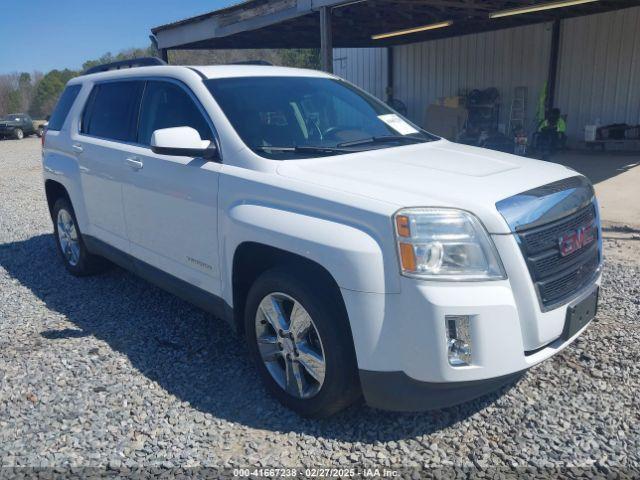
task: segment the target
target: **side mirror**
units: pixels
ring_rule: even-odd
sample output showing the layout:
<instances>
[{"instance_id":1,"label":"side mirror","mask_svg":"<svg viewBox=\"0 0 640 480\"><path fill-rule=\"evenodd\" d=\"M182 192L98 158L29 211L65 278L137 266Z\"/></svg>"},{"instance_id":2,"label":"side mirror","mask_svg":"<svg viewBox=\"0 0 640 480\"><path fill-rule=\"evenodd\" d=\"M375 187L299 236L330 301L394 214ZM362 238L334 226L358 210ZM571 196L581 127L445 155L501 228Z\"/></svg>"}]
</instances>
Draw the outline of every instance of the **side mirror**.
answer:
<instances>
[{"instance_id":1,"label":"side mirror","mask_svg":"<svg viewBox=\"0 0 640 480\"><path fill-rule=\"evenodd\" d=\"M176 156L200 157L206 160L213 160L218 158L218 151L214 144L210 141L206 140L202 140L197 130L193 128L184 126L185 127L177 127L161 129L154 131L151 138L151 150L157 154Z\"/></svg>"}]
</instances>

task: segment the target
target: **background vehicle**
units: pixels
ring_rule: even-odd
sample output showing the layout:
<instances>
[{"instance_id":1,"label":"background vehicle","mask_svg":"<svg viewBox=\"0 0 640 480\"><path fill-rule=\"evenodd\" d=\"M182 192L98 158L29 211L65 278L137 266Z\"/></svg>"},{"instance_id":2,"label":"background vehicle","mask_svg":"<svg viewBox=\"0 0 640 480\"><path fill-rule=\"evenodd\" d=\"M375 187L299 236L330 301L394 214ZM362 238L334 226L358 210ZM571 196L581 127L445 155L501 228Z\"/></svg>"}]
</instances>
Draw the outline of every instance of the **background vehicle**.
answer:
<instances>
[{"instance_id":1,"label":"background vehicle","mask_svg":"<svg viewBox=\"0 0 640 480\"><path fill-rule=\"evenodd\" d=\"M10 114L0 117L0 138L11 138L20 140L27 136L35 134L41 135L33 125L33 121L29 115L22 113L16 113L14 114Z\"/></svg>"},{"instance_id":2,"label":"background vehicle","mask_svg":"<svg viewBox=\"0 0 640 480\"><path fill-rule=\"evenodd\" d=\"M36 135L41 138L44 134L49 123L49 120L50 116L47 116L45 121L41 123L38 124L36 128Z\"/></svg>"},{"instance_id":3,"label":"background vehicle","mask_svg":"<svg viewBox=\"0 0 640 480\"><path fill-rule=\"evenodd\" d=\"M595 314L602 256L597 202L590 181L565 167L448 142L423 131L374 98L334 76L320 72L263 66L182 67L152 66L117 70L85 75L70 81L50 119L43 154L45 187L58 249L68 271L78 277L100 271L106 258L218 315L244 336L265 386L285 405L306 416L327 416L363 397L372 406L400 411L443 407L477 397L519 377L525 370L562 350L582 332Z\"/></svg>"}]
</instances>

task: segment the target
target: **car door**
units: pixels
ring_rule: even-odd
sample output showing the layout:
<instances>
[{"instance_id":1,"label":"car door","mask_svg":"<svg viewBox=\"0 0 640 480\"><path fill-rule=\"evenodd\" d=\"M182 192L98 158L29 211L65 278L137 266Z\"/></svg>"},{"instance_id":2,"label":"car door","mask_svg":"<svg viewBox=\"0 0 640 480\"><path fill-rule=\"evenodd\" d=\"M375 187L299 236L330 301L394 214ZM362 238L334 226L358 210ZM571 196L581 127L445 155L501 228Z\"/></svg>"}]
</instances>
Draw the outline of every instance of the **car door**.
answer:
<instances>
[{"instance_id":1,"label":"car door","mask_svg":"<svg viewBox=\"0 0 640 480\"><path fill-rule=\"evenodd\" d=\"M145 81L120 80L101 83L94 85L84 108L79 132L72 133L72 148L77 157L89 226L89 234L125 252L129 249L123 206L123 183L127 172L125 162L135 148L136 130L139 108Z\"/></svg>"},{"instance_id":2,"label":"car door","mask_svg":"<svg viewBox=\"0 0 640 480\"><path fill-rule=\"evenodd\" d=\"M23 131L25 137L29 135L30 133L27 124L26 116L22 115L18 117L18 124L19 128Z\"/></svg>"},{"instance_id":3,"label":"car door","mask_svg":"<svg viewBox=\"0 0 640 480\"><path fill-rule=\"evenodd\" d=\"M31 135L36 132L33 125L33 121L30 116L26 115L23 118L25 135Z\"/></svg>"},{"instance_id":4,"label":"car door","mask_svg":"<svg viewBox=\"0 0 640 480\"><path fill-rule=\"evenodd\" d=\"M220 270L218 260L217 201L220 164L189 157L161 155L153 153L149 146L152 133L157 129L185 126L192 127L199 132L202 139L214 141L214 134L212 126L204 110L193 93L184 85L176 81L164 80L149 80L146 85L141 107L137 141L140 147L128 167L124 189L124 211L132 255L143 262L211 293L220 294Z\"/></svg>"}]
</instances>

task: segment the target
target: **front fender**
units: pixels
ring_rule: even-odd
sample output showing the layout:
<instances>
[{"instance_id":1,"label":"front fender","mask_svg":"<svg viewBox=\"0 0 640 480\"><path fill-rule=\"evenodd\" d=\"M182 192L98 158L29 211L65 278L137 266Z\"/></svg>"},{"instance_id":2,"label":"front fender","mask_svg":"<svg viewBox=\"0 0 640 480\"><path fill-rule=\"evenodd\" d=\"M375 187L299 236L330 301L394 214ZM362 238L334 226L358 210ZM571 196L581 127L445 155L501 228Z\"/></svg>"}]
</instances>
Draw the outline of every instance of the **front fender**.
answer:
<instances>
[{"instance_id":1,"label":"front fender","mask_svg":"<svg viewBox=\"0 0 640 480\"><path fill-rule=\"evenodd\" d=\"M315 262L327 269L340 288L364 292L384 293L394 288L386 284L384 259L380 245L370 234L351 226L320 218L268 206L249 204L241 204L232 207L228 213L229 224L223 234L224 262L228 279L232 278L233 258L235 251L240 244L249 241L263 244L299 255Z\"/></svg>"}]
</instances>

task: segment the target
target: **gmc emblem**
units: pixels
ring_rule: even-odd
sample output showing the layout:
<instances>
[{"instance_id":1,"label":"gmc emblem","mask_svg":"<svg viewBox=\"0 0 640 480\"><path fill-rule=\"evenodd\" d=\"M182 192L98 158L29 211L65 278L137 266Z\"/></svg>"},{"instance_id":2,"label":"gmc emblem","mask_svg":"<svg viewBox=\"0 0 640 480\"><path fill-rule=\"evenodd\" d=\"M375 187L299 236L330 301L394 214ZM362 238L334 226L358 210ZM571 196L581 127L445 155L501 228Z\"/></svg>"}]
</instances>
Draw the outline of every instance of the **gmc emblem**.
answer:
<instances>
[{"instance_id":1,"label":"gmc emblem","mask_svg":"<svg viewBox=\"0 0 640 480\"><path fill-rule=\"evenodd\" d=\"M594 224L585 226L564 235L559 239L559 243L560 253L562 257L569 255L592 243L596 238Z\"/></svg>"}]
</instances>

